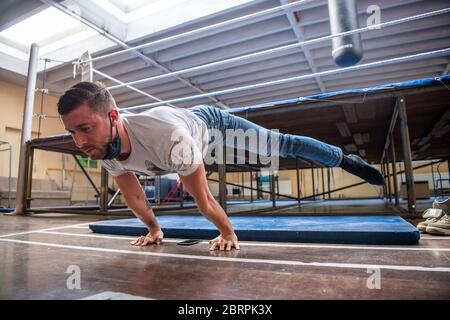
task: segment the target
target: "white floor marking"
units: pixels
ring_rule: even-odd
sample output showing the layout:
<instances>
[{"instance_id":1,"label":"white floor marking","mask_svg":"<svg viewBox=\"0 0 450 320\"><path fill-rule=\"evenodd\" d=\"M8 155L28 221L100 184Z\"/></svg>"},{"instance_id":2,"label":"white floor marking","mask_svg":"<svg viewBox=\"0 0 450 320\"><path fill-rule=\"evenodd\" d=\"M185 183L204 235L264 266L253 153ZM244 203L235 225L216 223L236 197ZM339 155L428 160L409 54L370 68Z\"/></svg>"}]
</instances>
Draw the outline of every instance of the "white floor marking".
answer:
<instances>
[{"instance_id":1,"label":"white floor marking","mask_svg":"<svg viewBox=\"0 0 450 320\"><path fill-rule=\"evenodd\" d=\"M147 298L145 297L132 295L124 293L118 292L105 291L100 293L96 294L80 299L81 300L153 300L155 299Z\"/></svg>"},{"instance_id":2,"label":"white floor marking","mask_svg":"<svg viewBox=\"0 0 450 320\"><path fill-rule=\"evenodd\" d=\"M64 232L44 231L40 231L36 233L47 234L61 235L70 236L74 236L87 237L98 238L113 239L130 240L134 240L138 238L136 237L121 236L119 235L115 236L105 235L101 235L88 233L84 234ZM168 241L171 242L171 240L164 239L164 241Z\"/></svg>"},{"instance_id":3,"label":"white floor marking","mask_svg":"<svg viewBox=\"0 0 450 320\"><path fill-rule=\"evenodd\" d=\"M241 240L238 244L246 246L276 247L310 248L321 248L344 249L367 250L382 250L405 251L446 251L450 252L450 248L432 248L428 247L424 248L408 247L391 247L365 246L338 245L304 244L288 244L268 243L246 242L241 242ZM36 233L72 236L88 237L97 238L113 239L126 240L134 240L138 237L116 236L107 235L91 234L82 234L62 232L44 231L40 231ZM186 239L169 239L171 238L162 240L165 242L179 242ZM209 241L202 241L201 244L209 244Z\"/></svg>"},{"instance_id":4,"label":"white floor marking","mask_svg":"<svg viewBox=\"0 0 450 320\"><path fill-rule=\"evenodd\" d=\"M3 235L0 235L0 238L4 238L13 236L29 234L33 233L46 231L57 230L68 228L71 228L79 226L87 225L92 223L94 222L86 222L88 223L83 223L71 225L62 226L49 228L41 229L37 230L33 230L15 233Z\"/></svg>"},{"instance_id":5,"label":"white floor marking","mask_svg":"<svg viewBox=\"0 0 450 320\"><path fill-rule=\"evenodd\" d=\"M316 267L344 268L361 269L381 269L407 271L443 272L450 273L450 267L430 267L416 266L394 265L359 264L343 263L330 263L310 262L310 263L292 260L281 260L259 259L225 257L216 257L195 255L164 253L141 251L124 250L82 246L66 245L51 243L10 239L0 239L0 241L6 242L26 244L51 247L60 248L79 250L115 253L130 254L148 256L153 256L170 258L189 259L214 261L246 263L254 263L280 265L305 266Z\"/></svg>"}]
</instances>

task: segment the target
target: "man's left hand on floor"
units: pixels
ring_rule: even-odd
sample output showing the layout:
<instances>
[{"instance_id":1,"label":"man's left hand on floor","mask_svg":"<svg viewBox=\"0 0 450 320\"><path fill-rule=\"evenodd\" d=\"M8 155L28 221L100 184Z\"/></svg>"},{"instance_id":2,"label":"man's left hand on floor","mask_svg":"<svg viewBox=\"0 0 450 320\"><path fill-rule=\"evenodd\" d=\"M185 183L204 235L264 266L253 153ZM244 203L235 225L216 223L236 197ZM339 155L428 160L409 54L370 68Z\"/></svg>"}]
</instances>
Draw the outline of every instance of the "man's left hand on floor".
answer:
<instances>
[{"instance_id":1,"label":"man's left hand on floor","mask_svg":"<svg viewBox=\"0 0 450 320\"><path fill-rule=\"evenodd\" d=\"M226 235L228 236L220 235L214 239L210 240L210 250L214 250L219 249L222 251L224 250L229 251L233 248L237 249L238 250L240 249L237 236L233 233L232 235Z\"/></svg>"},{"instance_id":2,"label":"man's left hand on floor","mask_svg":"<svg viewBox=\"0 0 450 320\"><path fill-rule=\"evenodd\" d=\"M160 244L162 241L164 236L163 232L159 229L160 230L153 230L149 232L146 236L142 236L131 242L132 245L139 246L145 246L151 244Z\"/></svg>"}]
</instances>

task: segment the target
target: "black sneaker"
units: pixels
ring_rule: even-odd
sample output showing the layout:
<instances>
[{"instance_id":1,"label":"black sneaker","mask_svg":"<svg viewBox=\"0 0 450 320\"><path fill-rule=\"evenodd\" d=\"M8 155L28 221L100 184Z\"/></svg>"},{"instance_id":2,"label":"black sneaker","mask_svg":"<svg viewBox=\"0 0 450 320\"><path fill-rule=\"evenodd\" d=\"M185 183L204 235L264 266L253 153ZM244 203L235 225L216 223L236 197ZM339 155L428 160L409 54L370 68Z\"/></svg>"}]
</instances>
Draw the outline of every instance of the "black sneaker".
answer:
<instances>
[{"instance_id":1,"label":"black sneaker","mask_svg":"<svg viewBox=\"0 0 450 320\"><path fill-rule=\"evenodd\" d=\"M372 184L377 185L385 185L385 180L382 174L368 163L356 155L343 155L343 158L340 167L346 171Z\"/></svg>"}]
</instances>

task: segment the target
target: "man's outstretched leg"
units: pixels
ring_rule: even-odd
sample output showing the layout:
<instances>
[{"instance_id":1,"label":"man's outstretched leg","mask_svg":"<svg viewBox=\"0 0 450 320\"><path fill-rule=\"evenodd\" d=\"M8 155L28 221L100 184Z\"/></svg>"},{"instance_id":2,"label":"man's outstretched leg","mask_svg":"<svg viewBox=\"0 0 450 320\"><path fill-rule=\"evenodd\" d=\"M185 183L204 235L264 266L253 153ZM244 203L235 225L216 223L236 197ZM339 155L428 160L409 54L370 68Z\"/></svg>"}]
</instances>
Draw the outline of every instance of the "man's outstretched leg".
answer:
<instances>
[{"instance_id":1,"label":"man's outstretched leg","mask_svg":"<svg viewBox=\"0 0 450 320\"><path fill-rule=\"evenodd\" d=\"M368 182L375 185L383 185L385 181L381 173L357 155L345 155L341 148L327 144L321 141L307 137L297 135L285 134L279 133L280 145L280 156L284 157L289 156L295 157L296 156L303 157L307 159L318 161L332 167L340 167L351 174L355 175Z\"/></svg>"},{"instance_id":2,"label":"man's outstretched leg","mask_svg":"<svg viewBox=\"0 0 450 320\"><path fill-rule=\"evenodd\" d=\"M332 167L340 167L346 171L374 185L383 185L385 181L381 173L357 155L345 155L341 148L323 142L312 138L296 135L279 133L280 145L280 156L285 157L289 156L296 157L296 156L320 162Z\"/></svg>"},{"instance_id":3,"label":"man's outstretched leg","mask_svg":"<svg viewBox=\"0 0 450 320\"><path fill-rule=\"evenodd\" d=\"M191 108L202 120L206 122L209 128L219 129L224 132L228 129L236 130L241 129L245 131L250 130L255 130L258 134L261 133L267 137L268 144L273 134L279 139L279 155L282 157L299 157L320 162L331 167L340 167L346 171L374 185L383 185L385 181L381 173L357 155L345 155L341 148L320 141L309 137L274 132L240 117L231 114L211 106L199 106Z\"/></svg>"},{"instance_id":4,"label":"man's outstretched leg","mask_svg":"<svg viewBox=\"0 0 450 320\"><path fill-rule=\"evenodd\" d=\"M385 185L385 180L382 174L377 170L365 161L356 155L344 155L341 163L339 166L348 172L359 177L372 184L377 185Z\"/></svg>"}]
</instances>

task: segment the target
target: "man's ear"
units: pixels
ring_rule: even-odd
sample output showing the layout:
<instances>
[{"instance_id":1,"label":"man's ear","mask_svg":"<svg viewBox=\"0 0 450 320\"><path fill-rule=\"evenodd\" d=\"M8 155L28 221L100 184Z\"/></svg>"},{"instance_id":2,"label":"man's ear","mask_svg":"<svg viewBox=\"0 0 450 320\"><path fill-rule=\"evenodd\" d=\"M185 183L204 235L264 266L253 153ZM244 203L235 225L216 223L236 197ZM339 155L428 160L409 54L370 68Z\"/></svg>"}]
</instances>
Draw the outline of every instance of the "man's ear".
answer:
<instances>
[{"instance_id":1,"label":"man's ear","mask_svg":"<svg viewBox=\"0 0 450 320\"><path fill-rule=\"evenodd\" d=\"M117 108L113 108L109 113L110 121L111 119L113 127L115 125L116 125L119 119L119 113Z\"/></svg>"}]
</instances>

